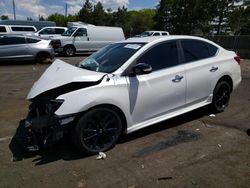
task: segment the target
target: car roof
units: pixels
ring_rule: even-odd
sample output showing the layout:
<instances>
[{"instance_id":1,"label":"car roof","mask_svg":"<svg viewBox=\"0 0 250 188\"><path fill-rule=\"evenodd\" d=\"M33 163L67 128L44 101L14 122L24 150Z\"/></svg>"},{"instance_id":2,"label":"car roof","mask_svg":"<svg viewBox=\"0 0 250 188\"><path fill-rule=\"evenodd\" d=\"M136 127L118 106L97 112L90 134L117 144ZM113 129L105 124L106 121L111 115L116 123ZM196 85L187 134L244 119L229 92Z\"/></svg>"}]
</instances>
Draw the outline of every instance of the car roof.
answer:
<instances>
[{"instance_id":1,"label":"car roof","mask_svg":"<svg viewBox=\"0 0 250 188\"><path fill-rule=\"evenodd\" d=\"M7 34L3 35L0 35L0 37L16 37L25 38L34 39L42 41L43 39L38 38L34 37L32 37L20 34L21 35L13 34Z\"/></svg>"},{"instance_id":2,"label":"car roof","mask_svg":"<svg viewBox=\"0 0 250 188\"><path fill-rule=\"evenodd\" d=\"M139 43L148 43L155 42L159 41L158 42L170 40L185 39L193 39L200 40L208 42L210 42L209 40L199 37L194 36L180 35L171 35L167 36L157 36L141 37L136 37L128 38L127 40L123 41L124 43L128 42Z\"/></svg>"}]
</instances>

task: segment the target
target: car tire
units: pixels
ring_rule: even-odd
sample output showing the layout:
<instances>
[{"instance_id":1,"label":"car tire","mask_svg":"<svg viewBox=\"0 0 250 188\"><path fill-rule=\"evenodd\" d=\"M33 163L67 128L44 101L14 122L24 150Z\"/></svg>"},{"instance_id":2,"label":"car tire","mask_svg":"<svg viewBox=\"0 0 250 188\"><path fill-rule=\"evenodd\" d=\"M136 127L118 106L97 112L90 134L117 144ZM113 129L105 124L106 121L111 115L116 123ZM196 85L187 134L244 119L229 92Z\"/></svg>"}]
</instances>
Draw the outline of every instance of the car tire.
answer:
<instances>
[{"instance_id":1,"label":"car tire","mask_svg":"<svg viewBox=\"0 0 250 188\"><path fill-rule=\"evenodd\" d=\"M36 61L41 64L47 63L51 63L52 60L50 54L43 52L42 52L38 54L36 58Z\"/></svg>"},{"instance_id":2,"label":"car tire","mask_svg":"<svg viewBox=\"0 0 250 188\"><path fill-rule=\"evenodd\" d=\"M220 81L216 86L213 93L213 98L211 106L214 113L225 111L223 110L228 106L230 98L231 92L231 88L228 82L224 81Z\"/></svg>"},{"instance_id":3,"label":"car tire","mask_svg":"<svg viewBox=\"0 0 250 188\"><path fill-rule=\"evenodd\" d=\"M65 56L70 57L74 56L75 54L75 48L72 46L67 46L65 47L64 48L64 52Z\"/></svg>"},{"instance_id":4,"label":"car tire","mask_svg":"<svg viewBox=\"0 0 250 188\"><path fill-rule=\"evenodd\" d=\"M72 137L73 141L78 149L82 152L90 154L94 154L111 149L115 145L121 134L122 130L122 121L118 113L114 109L110 108L103 107L99 107L86 112L81 118L80 118L73 131Z\"/></svg>"}]
</instances>

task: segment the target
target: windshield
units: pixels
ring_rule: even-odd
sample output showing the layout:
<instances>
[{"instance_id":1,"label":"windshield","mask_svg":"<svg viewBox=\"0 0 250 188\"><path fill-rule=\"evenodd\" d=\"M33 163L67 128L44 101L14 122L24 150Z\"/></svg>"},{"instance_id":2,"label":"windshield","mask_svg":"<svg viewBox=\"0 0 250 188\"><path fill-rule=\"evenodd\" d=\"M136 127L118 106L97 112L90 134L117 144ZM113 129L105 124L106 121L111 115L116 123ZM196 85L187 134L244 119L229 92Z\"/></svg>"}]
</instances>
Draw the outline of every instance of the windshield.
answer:
<instances>
[{"instance_id":1,"label":"windshield","mask_svg":"<svg viewBox=\"0 0 250 188\"><path fill-rule=\"evenodd\" d=\"M63 36L71 36L77 28L78 27L71 27L67 29L62 35Z\"/></svg>"},{"instance_id":2,"label":"windshield","mask_svg":"<svg viewBox=\"0 0 250 188\"><path fill-rule=\"evenodd\" d=\"M141 32L140 36L150 36L154 33L152 32L146 31L142 33Z\"/></svg>"},{"instance_id":3,"label":"windshield","mask_svg":"<svg viewBox=\"0 0 250 188\"><path fill-rule=\"evenodd\" d=\"M105 47L93 54L87 58L80 62L79 67L82 68L94 71L107 73L111 73L113 72L121 66L133 55L146 43L116 43Z\"/></svg>"}]
</instances>

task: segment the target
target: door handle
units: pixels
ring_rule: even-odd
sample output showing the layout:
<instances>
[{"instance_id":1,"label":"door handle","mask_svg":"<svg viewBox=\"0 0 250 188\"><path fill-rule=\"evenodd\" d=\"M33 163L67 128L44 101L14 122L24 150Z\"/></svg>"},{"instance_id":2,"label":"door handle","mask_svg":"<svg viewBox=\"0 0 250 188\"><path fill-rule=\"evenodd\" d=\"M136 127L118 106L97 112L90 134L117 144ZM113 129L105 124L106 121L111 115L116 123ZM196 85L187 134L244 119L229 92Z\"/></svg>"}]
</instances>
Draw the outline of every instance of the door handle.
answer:
<instances>
[{"instance_id":1,"label":"door handle","mask_svg":"<svg viewBox=\"0 0 250 188\"><path fill-rule=\"evenodd\" d=\"M181 81L184 77L182 76L176 75L172 80L172 82L176 83Z\"/></svg>"},{"instance_id":2,"label":"door handle","mask_svg":"<svg viewBox=\"0 0 250 188\"><path fill-rule=\"evenodd\" d=\"M214 65L210 70L210 72L214 72L218 70L218 67L214 67Z\"/></svg>"}]
</instances>

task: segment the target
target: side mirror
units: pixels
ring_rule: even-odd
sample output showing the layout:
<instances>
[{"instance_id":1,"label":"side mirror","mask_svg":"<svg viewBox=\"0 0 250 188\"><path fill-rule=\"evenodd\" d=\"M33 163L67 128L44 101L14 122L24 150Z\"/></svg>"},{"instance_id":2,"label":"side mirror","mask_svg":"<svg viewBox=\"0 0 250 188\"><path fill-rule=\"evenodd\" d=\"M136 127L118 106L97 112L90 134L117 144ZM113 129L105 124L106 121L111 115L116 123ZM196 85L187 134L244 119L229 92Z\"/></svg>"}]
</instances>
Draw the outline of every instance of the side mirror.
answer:
<instances>
[{"instance_id":1,"label":"side mirror","mask_svg":"<svg viewBox=\"0 0 250 188\"><path fill-rule=\"evenodd\" d=\"M136 65L133 67L133 73L137 75L148 74L152 72L152 68L151 65L146 64L142 63L140 63Z\"/></svg>"}]
</instances>

